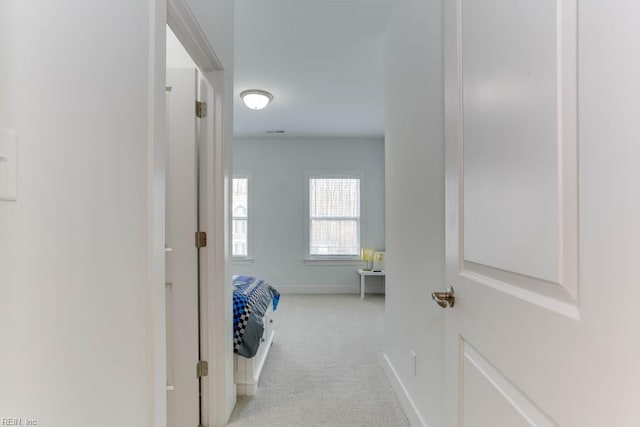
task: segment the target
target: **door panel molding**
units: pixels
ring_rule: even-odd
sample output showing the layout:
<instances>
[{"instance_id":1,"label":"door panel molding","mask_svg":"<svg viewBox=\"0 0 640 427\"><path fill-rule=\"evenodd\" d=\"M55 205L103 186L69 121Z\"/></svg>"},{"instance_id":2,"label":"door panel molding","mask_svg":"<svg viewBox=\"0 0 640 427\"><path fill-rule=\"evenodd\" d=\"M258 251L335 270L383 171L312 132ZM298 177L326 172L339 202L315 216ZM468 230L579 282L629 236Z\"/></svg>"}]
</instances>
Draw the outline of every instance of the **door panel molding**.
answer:
<instances>
[{"instance_id":1,"label":"door panel molding","mask_svg":"<svg viewBox=\"0 0 640 427\"><path fill-rule=\"evenodd\" d=\"M465 241L465 99L464 72L465 50L463 35L466 1L458 0L454 3L455 12L446 17L450 26L455 18L456 38L445 40L445 62L447 67L458 72L445 74L446 95L447 161L448 165L447 188L448 200L457 200L454 213L448 208L447 216L457 218L458 232L447 231L451 240L447 247L447 252L455 251L456 268L460 276L574 319L579 319L578 211L577 70L577 0L558 0L553 11L554 22L544 22L545 29L555 28L553 68L548 67L541 71L552 76L555 82L553 102L555 110L552 115L544 116L543 124L554 131L546 134L555 139L544 141L549 154L543 160L552 166L552 170L541 172L540 176L546 179L553 175L556 183L542 191L549 200L549 194L553 194L555 206L539 206L539 211L547 213L547 221L543 223L556 231L546 231L554 234L543 248L551 249L537 251L537 259L526 260L526 256L510 257L528 263L532 268L519 268L508 261L512 248L501 244L500 240L519 244L516 237L504 234L497 236L494 250L499 253L493 259L490 253L469 253L469 241ZM483 227L500 224L498 220L491 218L491 212L472 218L474 229L487 234ZM504 109L492 114L484 104L475 109L488 119L507 120L499 115ZM530 225L516 214L520 207L516 206L506 214L515 224ZM486 167L490 172L491 165L482 157L473 167ZM496 132L494 128L475 119L490 132ZM523 139L517 142L524 148L528 142ZM523 188L520 197L526 197L527 188ZM533 236L535 232L525 231L524 235ZM485 248L487 239L483 239L481 247ZM520 250L531 252L530 246ZM510 177L504 172L504 180ZM502 0L494 0L498 5ZM520 74L515 77L525 79ZM479 194L474 194L477 202ZM498 168L506 166L498 164Z\"/></svg>"},{"instance_id":2,"label":"door panel molding","mask_svg":"<svg viewBox=\"0 0 640 427\"><path fill-rule=\"evenodd\" d=\"M580 313L578 307L565 291L565 290L556 283L546 281L470 262L464 262L464 269L458 274L462 277L528 302L545 308L549 310L576 320L580 320Z\"/></svg>"},{"instance_id":3,"label":"door panel molding","mask_svg":"<svg viewBox=\"0 0 640 427\"><path fill-rule=\"evenodd\" d=\"M470 382L472 378L480 376L488 384L476 384L476 386L487 387L497 392L490 395L484 394L486 401L481 405L472 405L475 409L488 410L482 406L493 406L487 399L494 398L503 399L503 401L493 402L499 408L511 407L524 424L539 427L554 427L559 426L529 398L513 384L478 351L462 337L462 355L463 373L463 381ZM462 406L459 410L461 415L465 413L464 399L459 399ZM496 422L500 414L491 413L492 421ZM469 384L463 384L463 390L473 386ZM467 424L463 416L463 426ZM502 423L506 421L501 418ZM473 424L472 420L468 421Z\"/></svg>"}]
</instances>

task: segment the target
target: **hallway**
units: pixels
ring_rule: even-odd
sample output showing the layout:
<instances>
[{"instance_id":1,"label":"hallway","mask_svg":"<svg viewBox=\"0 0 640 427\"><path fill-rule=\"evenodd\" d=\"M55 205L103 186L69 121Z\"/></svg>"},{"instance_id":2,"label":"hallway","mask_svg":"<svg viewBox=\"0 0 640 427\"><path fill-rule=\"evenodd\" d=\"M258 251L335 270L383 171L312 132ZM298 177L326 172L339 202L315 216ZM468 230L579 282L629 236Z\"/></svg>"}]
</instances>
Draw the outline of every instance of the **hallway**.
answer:
<instances>
[{"instance_id":1,"label":"hallway","mask_svg":"<svg viewBox=\"0 0 640 427\"><path fill-rule=\"evenodd\" d=\"M230 427L253 426L368 426L393 427L410 425L384 373L379 360L381 352L384 329L384 296L370 295L363 302L357 295L283 295L275 318L276 332L274 343L266 362L257 394L252 397L239 397L238 403L229 423Z\"/></svg>"}]
</instances>

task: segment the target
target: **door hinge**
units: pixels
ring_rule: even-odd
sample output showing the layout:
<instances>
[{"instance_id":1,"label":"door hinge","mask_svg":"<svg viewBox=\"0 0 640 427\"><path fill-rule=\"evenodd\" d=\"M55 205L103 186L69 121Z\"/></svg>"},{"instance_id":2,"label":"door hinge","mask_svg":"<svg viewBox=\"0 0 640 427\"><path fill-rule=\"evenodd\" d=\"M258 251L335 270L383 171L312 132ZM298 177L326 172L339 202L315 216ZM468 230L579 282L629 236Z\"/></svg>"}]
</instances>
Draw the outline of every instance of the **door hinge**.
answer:
<instances>
[{"instance_id":1,"label":"door hinge","mask_svg":"<svg viewBox=\"0 0 640 427\"><path fill-rule=\"evenodd\" d=\"M199 231L195 233L195 245L197 249L203 248L207 246L207 233L203 231Z\"/></svg>"},{"instance_id":2,"label":"door hinge","mask_svg":"<svg viewBox=\"0 0 640 427\"><path fill-rule=\"evenodd\" d=\"M200 360L199 362L198 360L196 371L197 369L197 377L199 378L208 376L208 362L206 361Z\"/></svg>"},{"instance_id":3,"label":"door hinge","mask_svg":"<svg viewBox=\"0 0 640 427\"><path fill-rule=\"evenodd\" d=\"M207 103L205 102L196 101L196 107L195 112L196 110L196 116L199 118L203 118L207 116Z\"/></svg>"}]
</instances>

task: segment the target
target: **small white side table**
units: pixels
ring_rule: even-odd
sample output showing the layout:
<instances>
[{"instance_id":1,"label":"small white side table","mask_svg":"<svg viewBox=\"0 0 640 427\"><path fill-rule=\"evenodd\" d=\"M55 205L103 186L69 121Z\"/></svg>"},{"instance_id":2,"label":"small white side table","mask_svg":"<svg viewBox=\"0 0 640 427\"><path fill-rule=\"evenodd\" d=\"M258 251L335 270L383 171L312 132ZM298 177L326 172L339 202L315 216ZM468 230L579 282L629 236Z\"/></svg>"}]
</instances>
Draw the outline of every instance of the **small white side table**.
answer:
<instances>
[{"instance_id":1,"label":"small white side table","mask_svg":"<svg viewBox=\"0 0 640 427\"><path fill-rule=\"evenodd\" d=\"M357 269L357 272L360 276L360 289L361 299L364 299L365 293L365 278L368 276L382 276L384 282L386 279L386 273L383 269L383 271L368 271L361 269Z\"/></svg>"}]
</instances>

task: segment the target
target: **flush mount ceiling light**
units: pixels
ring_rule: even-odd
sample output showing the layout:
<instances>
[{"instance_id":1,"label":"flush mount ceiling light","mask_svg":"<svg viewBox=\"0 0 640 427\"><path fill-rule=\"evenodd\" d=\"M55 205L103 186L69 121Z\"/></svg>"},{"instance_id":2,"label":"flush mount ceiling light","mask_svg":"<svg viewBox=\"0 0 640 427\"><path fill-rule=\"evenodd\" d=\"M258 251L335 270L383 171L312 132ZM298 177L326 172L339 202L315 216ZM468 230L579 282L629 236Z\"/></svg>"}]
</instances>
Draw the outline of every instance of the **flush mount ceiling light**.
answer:
<instances>
[{"instance_id":1,"label":"flush mount ceiling light","mask_svg":"<svg viewBox=\"0 0 640 427\"><path fill-rule=\"evenodd\" d=\"M267 91L255 89L249 89L241 92L240 96L243 100L246 106L251 109L255 110L259 110L265 108L273 98L273 95Z\"/></svg>"}]
</instances>

